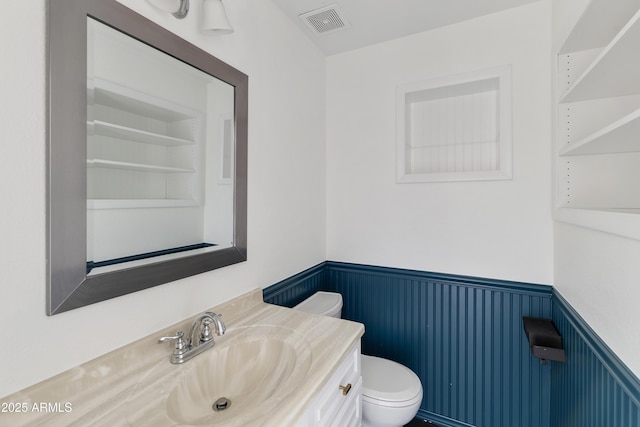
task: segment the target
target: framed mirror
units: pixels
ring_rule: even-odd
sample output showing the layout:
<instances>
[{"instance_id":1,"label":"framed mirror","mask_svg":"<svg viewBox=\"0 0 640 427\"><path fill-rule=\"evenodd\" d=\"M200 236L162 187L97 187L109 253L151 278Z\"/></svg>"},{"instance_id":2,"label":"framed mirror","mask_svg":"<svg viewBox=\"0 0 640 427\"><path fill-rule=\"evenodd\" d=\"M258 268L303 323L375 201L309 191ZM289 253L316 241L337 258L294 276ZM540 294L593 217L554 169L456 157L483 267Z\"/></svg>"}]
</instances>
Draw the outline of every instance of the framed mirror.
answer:
<instances>
[{"instance_id":1,"label":"framed mirror","mask_svg":"<svg viewBox=\"0 0 640 427\"><path fill-rule=\"evenodd\" d=\"M248 76L113 0L51 0L48 4L49 61L48 150L48 181L47 314L51 315L244 261L247 257L247 136Z\"/></svg>"}]
</instances>

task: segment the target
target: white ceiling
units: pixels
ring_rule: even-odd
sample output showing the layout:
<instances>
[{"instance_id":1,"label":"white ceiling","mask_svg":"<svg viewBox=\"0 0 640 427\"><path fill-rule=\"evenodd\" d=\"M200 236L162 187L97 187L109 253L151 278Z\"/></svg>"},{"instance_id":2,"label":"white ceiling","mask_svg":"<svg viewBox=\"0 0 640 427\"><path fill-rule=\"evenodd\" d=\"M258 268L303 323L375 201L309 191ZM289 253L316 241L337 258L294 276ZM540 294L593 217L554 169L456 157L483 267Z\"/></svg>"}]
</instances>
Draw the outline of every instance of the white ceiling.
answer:
<instances>
[{"instance_id":1,"label":"white ceiling","mask_svg":"<svg viewBox=\"0 0 640 427\"><path fill-rule=\"evenodd\" d=\"M315 43L325 54L330 55L421 32L530 3L538 0L272 0ZM348 20L350 27L335 32L319 35L313 32L304 24L298 15L336 3L342 14Z\"/></svg>"}]
</instances>

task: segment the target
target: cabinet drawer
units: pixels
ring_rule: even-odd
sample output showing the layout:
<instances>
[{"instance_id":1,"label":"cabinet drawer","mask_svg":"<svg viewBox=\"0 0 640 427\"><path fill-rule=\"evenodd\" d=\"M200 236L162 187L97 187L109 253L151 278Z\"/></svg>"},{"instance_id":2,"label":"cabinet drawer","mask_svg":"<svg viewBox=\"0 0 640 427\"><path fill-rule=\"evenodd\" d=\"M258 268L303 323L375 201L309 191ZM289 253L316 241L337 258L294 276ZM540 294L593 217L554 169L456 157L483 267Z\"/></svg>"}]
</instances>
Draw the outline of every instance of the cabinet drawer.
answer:
<instances>
[{"instance_id":1,"label":"cabinet drawer","mask_svg":"<svg viewBox=\"0 0 640 427\"><path fill-rule=\"evenodd\" d=\"M360 361L360 343L358 342L349 352L339 367L322 390L311 410L312 425L317 426L334 426L333 422L338 414L346 404L350 401L352 396L358 395L360 389L356 389L355 386L359 385L361 376ZM342 388L349 388L345 395Z\"/></svg>"},{"instance_id":2,"label":"cabinet drawer","mask_svg":"<svg viewBox=\"0 0 640 427\"><path fill-rule=\"evenodd\" d=\"M362 422L362 401L361 397L362 389L362 380L360 377L355 385L354 384L347 398L335 419L328 424L333 427L360 427Z\"/></svg>"}]
</instances>

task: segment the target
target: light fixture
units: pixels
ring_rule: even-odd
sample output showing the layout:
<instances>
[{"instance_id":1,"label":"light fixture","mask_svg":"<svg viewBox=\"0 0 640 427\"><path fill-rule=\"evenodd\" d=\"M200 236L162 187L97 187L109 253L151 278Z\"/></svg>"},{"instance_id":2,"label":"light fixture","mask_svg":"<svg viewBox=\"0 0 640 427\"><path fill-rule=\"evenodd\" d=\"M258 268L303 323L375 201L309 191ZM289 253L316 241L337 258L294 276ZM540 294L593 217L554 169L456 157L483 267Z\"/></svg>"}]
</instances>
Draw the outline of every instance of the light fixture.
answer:
<instances>
[{"instance_id":1,"label":"light fixture","mask_svg":"<svg viewBox=\"0 0 640 427\"><path fill-rule=\"evenodd\" d=\"M232 33L234 31L228 19L222 0L203 0L203 15L202 28L203 30L212 31L222 34Z\"/></svg>"},{"instance_id":2,"label":"light fixture","mask_svg":"<svg viewBox=\"0 0 640 427\"><path fill-rule=\"evenodd\" d=\"M189 9L189 0L147 0L156 7L160 9L173 14L173 16L179 19L182 19L187 16Z\"/></svg>"}]
</instances>

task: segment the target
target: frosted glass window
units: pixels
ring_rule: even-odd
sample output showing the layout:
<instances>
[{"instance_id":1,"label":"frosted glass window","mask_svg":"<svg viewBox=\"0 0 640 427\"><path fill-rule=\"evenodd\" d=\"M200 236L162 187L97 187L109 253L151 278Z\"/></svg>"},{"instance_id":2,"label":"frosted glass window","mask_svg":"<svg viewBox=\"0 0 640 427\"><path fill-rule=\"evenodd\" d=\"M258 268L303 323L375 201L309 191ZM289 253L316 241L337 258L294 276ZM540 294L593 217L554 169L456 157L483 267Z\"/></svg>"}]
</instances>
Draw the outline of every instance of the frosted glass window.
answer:
<instances>
[{"instance_id":1,"label":"frosted glass window","mask_svg":"<svg viewBox=\"0 0 640 427\"><path fill-rule=\"evenodd\" d=\"M397 145L398 149L397 170L397 182L418 182L511 179L511 138L510 67L503 67L458 76L454 76L401 86L397 90Z\"/></svg>"}]
</instances>

